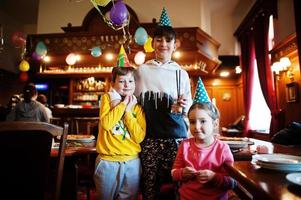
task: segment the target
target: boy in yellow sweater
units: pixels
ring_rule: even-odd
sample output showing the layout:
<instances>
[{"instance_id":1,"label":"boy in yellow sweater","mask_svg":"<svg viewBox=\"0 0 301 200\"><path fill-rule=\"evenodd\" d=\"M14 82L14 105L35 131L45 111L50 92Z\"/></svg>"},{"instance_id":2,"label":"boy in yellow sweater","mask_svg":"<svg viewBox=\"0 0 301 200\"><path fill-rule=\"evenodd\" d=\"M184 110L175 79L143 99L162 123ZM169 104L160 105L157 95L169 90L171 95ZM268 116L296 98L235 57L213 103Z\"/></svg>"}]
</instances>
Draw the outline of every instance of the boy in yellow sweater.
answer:
<instances>
[{"instance_id":1,"label":"boy in yellow sweater","mask_svg":"<svg viewBox=\"0 0 301 200\"><path fill-rule=\"evenodd\" d=\"M115 67L112 72L112 86L115 94L107 93L102 96L100 108L100 119L99 130L96 147L97 151L99 154L96 160L94 177L94 181L96 186L96 191L97 199L109 200L120 199L137 199L139 189L141 166L138 155L141 150L140 144L143 140L145 136L146 125L145 118L142 108L137 103L137 98L133 95L135 88L135 69L131 67ZM113 96L116 96L116 91L121 97L119 103L112 105L112 101L117 99L112 99Z\"/></svg>"}]
</instances>

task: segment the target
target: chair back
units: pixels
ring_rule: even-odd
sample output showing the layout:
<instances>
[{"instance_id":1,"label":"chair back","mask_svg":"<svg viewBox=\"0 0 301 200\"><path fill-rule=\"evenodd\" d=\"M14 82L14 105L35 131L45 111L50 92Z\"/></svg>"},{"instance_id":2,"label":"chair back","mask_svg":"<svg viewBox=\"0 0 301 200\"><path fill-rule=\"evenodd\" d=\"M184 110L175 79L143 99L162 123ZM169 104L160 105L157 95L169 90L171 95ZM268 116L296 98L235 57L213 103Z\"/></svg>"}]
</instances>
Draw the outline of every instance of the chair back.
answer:
<instances>
[{"instance_id":1,"label":"chair back","mask_svg":"<svg viewBox=\"0 0 301 200\"><path fill-rule=\"evenodd\" d=\"M10 122L0 122L0 157L1 161L0 168L0 191L1 199L21 199L42 200L51 198L52 199L58 199L60 195L60 190L64 160L64 152L66 144L66 139L68 127L68 124L64 124L64 128L42 122L29 122L14 121ZM57 165L57 169L51 170L51 152L53 137L61 136ZM56 183L55 187L49 185L52 175L50 171L55 171ZM51 188L55 188L53 193Z\"/></svg>"},{"instance_id":2,"label":"chair back","mask_svg":"<svg viewBox=\"0 0 301 200\"><path fill-rule=\"evenodd\" d=\"M99 117L75 117L73 118L75 125L75 130L74 134L84 134L90 135L90 128L93 123L99 123Z\"/></svg>"}]
</instances>

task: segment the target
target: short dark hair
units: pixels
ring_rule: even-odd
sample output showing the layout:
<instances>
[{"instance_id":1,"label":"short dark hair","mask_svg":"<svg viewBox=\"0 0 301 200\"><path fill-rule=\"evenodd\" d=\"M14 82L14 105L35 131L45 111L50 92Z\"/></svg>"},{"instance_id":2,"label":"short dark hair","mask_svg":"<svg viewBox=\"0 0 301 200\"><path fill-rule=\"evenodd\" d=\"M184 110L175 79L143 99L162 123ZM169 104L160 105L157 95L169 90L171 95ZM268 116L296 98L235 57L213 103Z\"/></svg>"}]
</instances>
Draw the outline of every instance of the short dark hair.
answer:
<instances>
[{"instance_id":1,"label":"short dark hair","mask_svg":"<svg viewBox=\"0 0 301 200\"><path fill-rule=\"evenodd\" d=\"M112 71L112 82L115 82L117 76L121 76L126 75L130 73L132 73L135 79L136 79L136 75L135 71L136 72L135 68L131 67L120 67L116 66L118 67L114 67Z\"/></svg>"},{"instance_id":2,"label":"short dark hair","mask_svg":"<svg viewBox=\"0 0 301 200\"><path fill-rule=\"evenodd\" d=\"M39 94L37 98L37 102L38 101L44 105L47 104L47 97L43 94Z\"/></svg>"},{"instance_id":3,"label":"short dark hair","mask_svg":"<svg viewBox=\"0 0 301 200\"><path fill-rule=\"evenodd\" d=\"M24 88L23 91L23 93L24 101L26 102L30 102L32 97L36 95L37 93L37 91L35 85L32 83L27 84Z\"/></svg>"},{"instance_id":4,"label":"short dark hair","mask_svg":"<svg viewBox=\"0 0 301 200\"><path fill-rule=\"evenodd\" d=\"M176 33L174 29L170 26L160 26L158 25L155 29L154 31L153 38L160 37L164 37L168 40L170 41L174 39L175 41L176 39Z\"/></svg>"}]
</instances>

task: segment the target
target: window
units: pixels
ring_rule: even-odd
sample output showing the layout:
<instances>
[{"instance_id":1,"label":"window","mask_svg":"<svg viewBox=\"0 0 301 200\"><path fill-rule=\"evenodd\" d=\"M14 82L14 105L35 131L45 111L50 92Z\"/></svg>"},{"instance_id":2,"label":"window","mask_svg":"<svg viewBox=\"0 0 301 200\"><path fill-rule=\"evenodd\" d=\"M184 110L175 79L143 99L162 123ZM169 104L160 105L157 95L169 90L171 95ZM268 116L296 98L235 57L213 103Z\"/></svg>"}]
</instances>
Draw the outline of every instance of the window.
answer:
<instances>
[{"instance_id":1,"label":"window","mask_svg":"<svg viewBox=\"0 0 301 200\"><path fill-rule=\"evenodd\" d=\"M252 104L251 105L250 113L249 118L250 116L250 122L249 120L251 130L255 130L256 131L265 133L269 133L270 124L271 118L271 113L269 108L267 105L261 90L258 73L257 68L256 60L255 59L254 73L253 88L251 100Z\"/></svg>"},{"instance_id":2,"label":"window","mask_svg":"<svg viewBox=\"0 0 301 200\"><path fill-rule=\"evenodd\" d=\"M261 89L259 80L258 71L256 60L255 59L253 68L254 66L253 88L251 100L251 105L249 117L250 119L249 121L251 130L256 130L254 131L265 133L269 133L271 118L271 112L266 102ZM269 19L269 29L268 38L269 49L270 51L273 47L274 43L274 33L273 20L273 16L271 15Z\"/></svg>"}]
</instances>

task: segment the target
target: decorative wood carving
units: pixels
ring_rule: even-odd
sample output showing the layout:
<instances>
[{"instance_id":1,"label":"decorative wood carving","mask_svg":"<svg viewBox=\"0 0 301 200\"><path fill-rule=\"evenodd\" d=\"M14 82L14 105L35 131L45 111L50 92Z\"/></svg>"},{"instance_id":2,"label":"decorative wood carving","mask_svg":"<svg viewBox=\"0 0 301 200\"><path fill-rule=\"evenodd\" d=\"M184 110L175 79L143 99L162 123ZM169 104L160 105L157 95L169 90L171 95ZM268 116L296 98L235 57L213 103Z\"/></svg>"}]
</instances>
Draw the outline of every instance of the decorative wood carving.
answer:
<instances>
[{"instance_id":1,"label":"decorative wood carving","mask_svg":"<svg viewBox=\"0 0 301 200\"><path fill-rule=\"evenodd\" d=\"M284 56L288 56L294 53L298 50L297 45L296 33L293 33L284 40L278 44L271 50L272 62L279 61L280 58Z\"/></svg>"},{"instance_id":2,"label":"decorative wood carving","mask_svg":"<svg viewBox=\"0 0 301 200\"><path fill-rule=\"evenodd\" d=\"M29 35L27 39L27 55L29 56L34 52L36 44L40 41L43 41L46 45L48 50L47 55L52 58L51 63L46 64L46 68L53 69L65 69L67 65L65 61L66 56L71 52L81 54L81 60L75 65L78 67L95 67L100 66L111 67L115 65L116 61L116 57L119 51L120 46L124 41L123 33L122 30L116 31L107 26L103 21L99 13L93 8L86 16L83 21L82 26L74 27L70 24L66 27L61 27L66 33L52 34L43 34ZM175 60L180 64L192 75L209 75L215 72L215 71L221 63L218 58L218 49L220 44L210 36L199 28L197 27L191 27L187 28L175 28L177 35L177 43L181 45L177 48L182 54L181 59ZM136 29L140 26L144 27L147 31L149 35L152 35L154 29L157 24L155 18L152 23L144 23L140 24L136 13L127 5L131 18L129 30L133 38ZM110 62L105 60L104 55L97 58L90 55L90 49L95 46L99 46L102 48L103 52L110 51L115 53L115 58ZM130 61L133 61L136 52L143 51L143 47L136 45L132 38L130 44L124 44ZM40 71L40 64L35 61L31 60L31 63L34 67L36 72ZM154 57L154 53L146 53L146 60Z\"/></svg>"}]
</instances>

